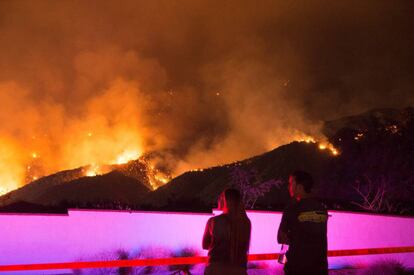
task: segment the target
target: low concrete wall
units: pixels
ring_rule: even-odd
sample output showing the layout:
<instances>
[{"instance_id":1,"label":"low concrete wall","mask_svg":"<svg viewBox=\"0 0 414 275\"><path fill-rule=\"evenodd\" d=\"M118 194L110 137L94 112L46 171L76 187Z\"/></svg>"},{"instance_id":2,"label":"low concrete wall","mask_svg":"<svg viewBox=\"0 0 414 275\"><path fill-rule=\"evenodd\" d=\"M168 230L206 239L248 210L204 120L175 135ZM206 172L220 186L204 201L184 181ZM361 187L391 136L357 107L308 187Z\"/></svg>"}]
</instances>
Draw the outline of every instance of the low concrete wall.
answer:
<instances>
[{"instance_id":1,"label":"low concrete wall","mask_svg":"<svg viewBox=\"0 0 414 275\"><path fill-rule=\"evenodd\" d=\"M202 256L207 254L201 250L201 241L207 219L215 214L210 214L173 213L159 212L98 211L94 210L69 210L68 215L22 214L0 214L0 265L17 264L64 262L84 260L99 260L110 259L119 250L125 250L134 255L144 250L153 252L154 256L165 257L171 251L175 251L186 248L191 248L198 251ZM414 246L414 219L410 218L352 213L331 211L328 226L328 234L329 250L410 246ZM253 211L247 211L252 223L252 232L250 253L278 253L280 248L276 241L276 236L281 217L281 212ZM414 267L414 253L403 253L398 254L363 256L335 257L329 258L330 268L339 268L343 266L360 266L368 264L380 259L397 259L409 267Z\"/></svg>"}]
</instances>

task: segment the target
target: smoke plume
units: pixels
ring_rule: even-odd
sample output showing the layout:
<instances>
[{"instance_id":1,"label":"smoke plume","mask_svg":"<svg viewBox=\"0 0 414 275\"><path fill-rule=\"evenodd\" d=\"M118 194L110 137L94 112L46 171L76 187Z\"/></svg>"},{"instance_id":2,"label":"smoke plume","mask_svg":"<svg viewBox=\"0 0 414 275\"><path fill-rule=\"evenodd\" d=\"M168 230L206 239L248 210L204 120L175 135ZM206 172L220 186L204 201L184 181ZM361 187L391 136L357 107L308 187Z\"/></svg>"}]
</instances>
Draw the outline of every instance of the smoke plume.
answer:
<instances>
[{"instance_id":1,"label":"smoke plume","mask_svg":"<svg viewBox=\"0 0 414 275\"><path fill-rule=\"evenodd\" d=\"M414 40L412 29L414 4L410 1L146 1L0 1L0 176L2 190L13 189L42 175L87 164L116 163L121 158L132 158L147 153L154 153L158 165L169 168L176 175L188 169L216 165L257 154L306 135L321 137L320 130L321 121L380 107L400 107L413 104Z\"/></svg>"}]
</instances>

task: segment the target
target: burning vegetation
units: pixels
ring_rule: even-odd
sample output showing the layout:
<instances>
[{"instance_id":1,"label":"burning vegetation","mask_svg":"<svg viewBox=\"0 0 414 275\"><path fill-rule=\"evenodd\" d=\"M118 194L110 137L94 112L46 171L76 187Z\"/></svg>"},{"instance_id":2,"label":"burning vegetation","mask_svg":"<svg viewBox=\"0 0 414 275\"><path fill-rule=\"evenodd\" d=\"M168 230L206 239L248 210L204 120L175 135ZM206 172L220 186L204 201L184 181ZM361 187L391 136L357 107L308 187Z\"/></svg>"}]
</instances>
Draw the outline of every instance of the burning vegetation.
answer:
<instances>
[{"instance_id":1,"label":"burning vegetation","mask_svg":"<svg viewBox=\"0 0 414 275\"><path fill-rule=\"evenodd\" d=\"M82 176L91 177L105 174L115 170L121 171L127 175L142 180L152 191L163 185L168 183L172 179L173 175L168 171L163 171L156 167L156 162L151 158L142 153L142 151L135 149L130 150L122 150L122 152L112 157L103 157L101 161L94 161L90 164L82 166ZM35 181L42 177L46 176L45 171L47 171L43 165L43 159L39 151L31 151L27 160L25 175L24 174L25 184ZM338 150L329 142L318 142L311 136L302 136L291 140L296 141L310 143L317 145L320 150L327 150L334 156L339 154ZM0 194L4 194L13 190L11 186L21 186L22 184L17 181L14 182L10 180L9 188L0 189ZM203 169L208 167L202 167L204 168L190 169L192 171L203 171ZM90 138L94 135L89 131L86 136ZM98 150L93 148L88 148L89 151L93 151ZM146 175L146 180L142 175ZM140 177L136 177L139 173Z\"/></svg>"},{"instance_id":2,"label":"burning vegetation","mask_svg":"<svg viewBox=\"0 0 414 275\"><path fill-rule=\"evenodd\" d=\"M333 156L337 156L339 153L338 149L334 147L334 145L327 141L315 141L315 139L313 137L307 136L308 137L300 138L297 139L293 141L296 141L310 143L317 144L318 148L321 150L328 150Z\"/></svg>"},{"instance_id":3,"label":"burning vegetation","mask_svg":"<svg viewBox=\"0 0 414 275\"><path fill-rule=\"evenodd\" d=\"M162 210L179 211L207 211L213 207L218 194L231 183L237 185L245 192L249 208L282 210L289 197L285 187L287 177L292 170L301 169L311 172L318 181L317 195L321 197L331 209L378 212L382 213L405 214L414 213L412 208L413 186L413 155L406 152L413 152L414 124L414 111L407 116L407 122L377 123L378 119L368 119L363 115L345 127L341 121L339 130L328 138L330 142L320 142L308 135L297 136L298 141L281 146L266 153L243 160L213 167L187 170L188 172L175 177L166 172L165 168L155 165L156 154L142 154L135 160L136 154L122 152L123 158L112 158L113 162L109 164L93 164L41 178L26 186L1 197L0 205L12 207L20 201L58 207L62 209L77 207L116 209ZM38 161L43 157L40 153L31 161ZM388 130L396 128L391 125L398 125L398 132ZM235 183L234 171L238 171ZM371 123L362 124L365 119Z\"/></svg>"}]
</instances>

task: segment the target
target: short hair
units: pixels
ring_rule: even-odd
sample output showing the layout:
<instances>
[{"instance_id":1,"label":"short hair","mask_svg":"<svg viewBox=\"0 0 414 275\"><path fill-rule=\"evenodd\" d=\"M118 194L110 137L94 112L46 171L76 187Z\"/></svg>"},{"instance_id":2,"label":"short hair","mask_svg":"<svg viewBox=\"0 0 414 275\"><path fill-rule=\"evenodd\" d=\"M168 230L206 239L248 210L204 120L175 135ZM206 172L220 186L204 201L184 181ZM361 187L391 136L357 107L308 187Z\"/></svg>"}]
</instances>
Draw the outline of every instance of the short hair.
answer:
<instances>
[{"instance_id":1,"label":"short hair","mask_svg":"<svg viewBox=\"0 0 414 275\"><path fill-rule=\"evenodd\" d=\"M314 181L310 173L304 171L298 170L293 172L289 175L295 178L296 183L302 185L306 193L310 193L314 185Z\"/></svg>"}]
</instances>

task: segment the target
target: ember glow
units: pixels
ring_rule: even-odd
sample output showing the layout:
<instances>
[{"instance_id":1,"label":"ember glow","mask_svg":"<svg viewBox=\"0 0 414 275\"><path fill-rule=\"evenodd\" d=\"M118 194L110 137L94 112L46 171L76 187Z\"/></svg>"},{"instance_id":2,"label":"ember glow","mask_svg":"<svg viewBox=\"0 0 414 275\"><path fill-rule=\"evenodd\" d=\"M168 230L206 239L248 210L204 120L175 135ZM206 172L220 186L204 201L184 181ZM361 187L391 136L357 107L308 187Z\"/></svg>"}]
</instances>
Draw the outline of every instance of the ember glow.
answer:
<instances>
[{"instance_id":1,"label":"ember glow","mask_svg":"<svg viewBox=\"0 0 414 275\"><path fill-rule=\"evenodd\" d=\"M172 177L171 174L163 172L156 168L154 163L150 159L141 158L143 154L144 150L134 142L139 139L138 133L133 132L126 130L125 132L113 133L109 134L109 137L103 135L93 134L89 132L81 138L77 140L75 147L69 146L78 153L73 158L67 159L68 163L64 164L61 169L67 169L85 166L84 176L91 177L104 174L116 169L111 165L121 165L133 160L140 160L147 168L147 174L151 188L154 190L170 181ZM20 160L26 169L19 169L21 164L18 162L3 161L12 165L0 170L0 176L5 184L0 191L2 195L24 184L38 179L48 174L47 167L44 166L45 161L41 154L42 150L38 150L29 152L27 159ZM300 135L291 141L297 141L316 144L322 150L329 150L334 155L339 155L338 150L331 144L327 142L319 142L313 137L306 135ZM3 153L3 157L13 156L12 151ZM188 169L194 171L203 171L203 168ZM110 139L111 135L115 135L118 138ZM219 163L216 165L224 165L224 163Z\"/></svg>"},{"instance_id":2,"label":"ember glow","mask_svg":"<svg viewBox=\"0 0 414 275\"><path fill-rule=\"evenodd\" d=\"M316 141L316 139L315 138L310 136L304 135L305 136L300 136L294 139L294 141L304 142L309 143L317 144L318 148L321 150L329 150L330 153L334 156L340 155L339 154L339 150L332 144L327 141Z\"/></svg>"},{"instance_id":3,"label":"ember glow","mask_svg":"<svg viewBox=\"0 0 414 275\"><path fill-rule=\"evenodd\" d=\"M102 174L102 172L100 166L96 164L92 164L88 166L84 173L85 176L90 177L96 176Z\"/></svg>"},{"instance_id":4,"label":"ember glow","mask_svg":"<svg viewBox=\"0 0 414 275\"><path fill-rule=\"evenodd\" d=\"M328 150L330 151L332 155L336 156L340 153L339 152L331 143L327 142L320 142L318 146L319 149L324 150Z\"/></svg>"},{"instance_id":5,"label":"ember glow","mask_svg":"<svg viewBox=\"0 0 414 275\"><path fill-rule=\"evenodd\" d=\"M25 161L24 157L22 157L22 153L14 142L0 137L0 164L0 194L6 193L16 188L20 184L24 181L24 177L25 171L24 166L21 166L21 162Z\"/></svg>"},{"instance_id":6,"label":"ember glow","mask_svg":"<svg viewBox=\"0 0 414 275\"><path fill-rule=\"evenodd\" d=\"M357 134L354 138L354 140L359 140L363 138L364 136L364 134L362 133L357 133Z\"/></svg>"},{"instance_id":7,"label":"ember glow","mask_svg":"<svg viewBox=\"0 0 414 275\"><path fill-rule=\"evenodd\" d=\"M151 168L149 173L148 174L149 179L152 189L154 190L165 184L166 184L171 180L171 176L164 174L157 170L153 168Z\"/></svg>"},{"instance_id":8,"label":"ember glow","mask_svg":"<svg viewBox=\"0 0 414 275\"><path fill-rule=\"evenodd\" d=\"M134 150L130 150L132 151L125 151L118 155L113 162L107 163L94 164L88 165L84 172L85 177L86 176L91 177L104 174L109 172L113 169L111 169L111 164L119 165L128 163L130 161L134 160L139 159L141 155L138 151Z\"/></svg>"}]
</instances>

